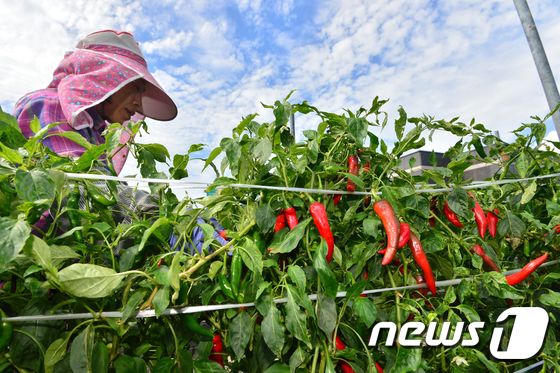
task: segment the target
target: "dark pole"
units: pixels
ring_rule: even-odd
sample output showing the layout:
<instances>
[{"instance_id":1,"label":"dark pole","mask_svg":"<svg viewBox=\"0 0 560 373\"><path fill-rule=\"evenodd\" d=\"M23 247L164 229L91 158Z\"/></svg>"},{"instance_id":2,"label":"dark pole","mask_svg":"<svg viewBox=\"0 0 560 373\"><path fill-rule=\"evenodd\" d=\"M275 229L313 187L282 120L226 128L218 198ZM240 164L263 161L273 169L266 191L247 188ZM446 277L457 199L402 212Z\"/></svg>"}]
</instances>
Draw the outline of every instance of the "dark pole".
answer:
<instances>
[{"instance_id":1,"label":"dark pole","mask_svg":"<svg viewBox=\"0 0 560 373\"><path fill-rule=\"evenodd\" d=\"M513 0L523 27L540 79L543 86L549 107L551 111L560 103L560 96L544 49L533 18L526 0ZM557 111L553 116L553 121L557 132L560 137L560 112Z\"/></svg>"}]
</instances>

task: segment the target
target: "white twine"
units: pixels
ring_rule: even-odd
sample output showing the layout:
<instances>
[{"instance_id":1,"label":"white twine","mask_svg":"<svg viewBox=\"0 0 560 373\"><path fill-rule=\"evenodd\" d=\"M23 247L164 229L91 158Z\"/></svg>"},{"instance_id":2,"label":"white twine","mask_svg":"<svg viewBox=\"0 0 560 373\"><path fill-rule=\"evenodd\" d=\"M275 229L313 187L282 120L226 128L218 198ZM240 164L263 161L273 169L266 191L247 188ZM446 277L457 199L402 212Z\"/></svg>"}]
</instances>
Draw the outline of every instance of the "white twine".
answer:
<instances>
[{"instance_id":1,"label":"white twine","mask_svg":"<svg viewBox=\"0 0 560 373\"><path fill-rule=\"evenodd\" d=\"M3 319L3 321L11 322L50 321L101 318L122 318L123 314L121 311L105 311L94 314L90 313L76 313L49 315L32 315L9 317ZM249 303L212 305L200 306L189 306L177 308L172 308L164 310L160 316L170 316L195 313L254 307L255 303ZM426 284L417 284L397 287L365 290L361 293L368 295L392 291L413 290L423 288L427 288ZM474 280L474 275L466 278L438 281L436 281L436 287L440 288L457 285L464 280ZM146 318L157 317L154 309L138 311L134 316L136 318ZM280 304L289 302L287 297L274 299L275 304ZM560 260L554 260L543 264L539 267L545 267L557 264ZM336 298L343 298L347 296L347 292L343 291L336 294ZM519 271L522 269L515 269L502 273L508 275ZM317 300L317 294L309 294L309 299L314 301Z\"/></svg>"},{"instance_id":2,"label":"white twine","mask_svg":"<svg viewBox=\"0 0 560 373\"><path fill-rule=\"evenodd\" d=\"M124 177L96 174L70 173L65 173L69 179L76 180L85 179L96 180L117 181L129 183L154 183L167 184L179 188L189 188L198 189L202 186L209 187L211 184L207 182L152 178L140 178ZM293 187L272 186L251 184L235 183L217 186L216 189L236 188L241 189L250 189L273 190L302 193L323 194L360 195L371 195L372 193L367 191L347 192L349 191ZM502 185L549 178L560 177L560 172L555 174L541 175L533 177L514 179L497 180L486 182L475 182L468 185L462 185L461 187L466 190L475 189L481 189L496 185ZM440 193L453 191L453 186L446 188L420 188L416 189L416 193Z\"/></svg>"}]
</instances>

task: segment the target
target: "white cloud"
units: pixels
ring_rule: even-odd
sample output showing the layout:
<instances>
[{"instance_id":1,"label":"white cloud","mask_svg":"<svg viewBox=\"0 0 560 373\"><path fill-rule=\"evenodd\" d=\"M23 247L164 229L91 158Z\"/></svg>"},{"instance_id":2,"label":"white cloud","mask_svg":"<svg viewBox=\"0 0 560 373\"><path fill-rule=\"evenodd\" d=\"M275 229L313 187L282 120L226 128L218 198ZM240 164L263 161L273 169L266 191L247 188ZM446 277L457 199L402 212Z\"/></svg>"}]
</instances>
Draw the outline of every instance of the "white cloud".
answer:
<instances>
[{"instance_id":1,"label":"white cloud","mask_svg":"<svg viewBox=\"0 0 560 373\"><path fill-rule=\"evenodd\" d=\"M162 56L162 57L173 58L181 55L182 51L190 45L193 38L193 32L175 31L169 31L165 37L141 43L141 46L144 52L150 54L156 54Z\"/></svg>"}]
</instances>

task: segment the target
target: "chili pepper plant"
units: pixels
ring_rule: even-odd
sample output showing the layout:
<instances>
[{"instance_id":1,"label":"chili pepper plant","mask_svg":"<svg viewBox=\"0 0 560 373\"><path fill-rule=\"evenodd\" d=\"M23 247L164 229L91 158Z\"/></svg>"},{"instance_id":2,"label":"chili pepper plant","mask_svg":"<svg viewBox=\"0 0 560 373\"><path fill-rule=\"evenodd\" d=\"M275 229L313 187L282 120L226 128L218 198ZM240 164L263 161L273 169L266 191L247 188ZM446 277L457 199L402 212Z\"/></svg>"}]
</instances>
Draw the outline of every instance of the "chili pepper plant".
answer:
<instances>
[{"instance_id":1,"label":"chili pepper plant","mask_svg":"<svg viewBox=\"0 0 560 373\"><path fill-rule=\"evenodd\" d=\"M0 371L41 372L332 372L421 371L430 372L513 371L542 360L546 369L560 371L560 290L558 265L539 267L540 262L558 259L560 236L554 228L560 223L559 183L552 177L472 189L464 171L475 162L498 165L493 181L549 175L560 172L559 142L544 142L546 118L537 118L513 131L513 140L506 143L477 121L444 120L425 115L413 118L400 107L393 124L384 110L387 101L376 97L369 106L334 114L306 103L291 103L288 97L266 106L273 120L259 122L256 113L247 116L211 151L200 144L191 144L186 153L171 156L163 145L134 142L119 144L121 126L108 126L105 144L91 145L76 133L63 134L84 147L84 154L75 160L59 156L41 144L48 132L33 121L34 137L24 139L13 116L0 112L0 316ZM115 181L89 181L68 177L67 173L111 173L110 158L123 146L129 146L143 178L187 179L192 164L203 162L206 172L216 175L208 190L217 192L204 198L178 197L167 184L149 184L147 191L159 207L152 213L132 208L122 220ZM541 352L527 361L499 361L487 351L494 323L500 313L511 306L540 306L550 314L550 324ZM489 327L479 330L480 343L473 347L411 347L368 344L374 323L393 320L399 327L406 322L485 322ZM401 157L443 133L455 135L456 141L444 154L452 161L445 167L438 166L434 155L432 167L413 177L401 164ZM318 125L295 140L287 126L290 115L318 117ZM91 318L42 321L9 322L6 316L85 314ZM164 312L170 308L244 303L229 309L174 315ZM400 287L419 283L425 288L362 294L365 290ZM227 232L227 245L217 242L211 217ZM486 236L482 226L484 212L497 211ZM128 127L138 141L147 128L142 121ZM523 267L538 257L524 274L506 278L503 272ZM205 233L199 254L192 239L195 227ZM434 281L463 279L457 286L437 287ZM155 317L136 318L140 310L154 310ZM104 311L120 311L118 317L103 316ZM256 186L272 186L298 189L264 189ZM251 184L256 188L239 188L232 184ZM436 188L445 191L425 193L419 190ZM310 193L305 189L320 189L326 193ZM347 193L340 199L332 191Z\"/></svg>"}]
</instances>

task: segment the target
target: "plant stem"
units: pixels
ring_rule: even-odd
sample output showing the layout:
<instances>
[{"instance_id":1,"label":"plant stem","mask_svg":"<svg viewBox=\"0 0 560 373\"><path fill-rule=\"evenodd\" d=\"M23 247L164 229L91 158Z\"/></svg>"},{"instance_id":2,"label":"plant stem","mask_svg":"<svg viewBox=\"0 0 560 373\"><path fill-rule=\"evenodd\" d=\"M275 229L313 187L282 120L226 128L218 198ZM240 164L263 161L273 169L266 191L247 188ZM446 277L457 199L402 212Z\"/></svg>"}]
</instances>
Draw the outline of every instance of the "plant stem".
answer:
<instances>
[{"instance_id":1,"label":"plant stem","mask_svg":"<svg viewBox=\"0 0 560 373\"><path fill-rule=\"evenodd\" d=\"M199 269L205 264L213 258L223 253L227 250L240 238L247 234L252 228L256 223L253 219L240 233L239 233L237 237L232 239L226 244L212 253L200 259L197 263L187 270L180 274L180 278L189 278Z\"/></svg>"}]
</instances>

